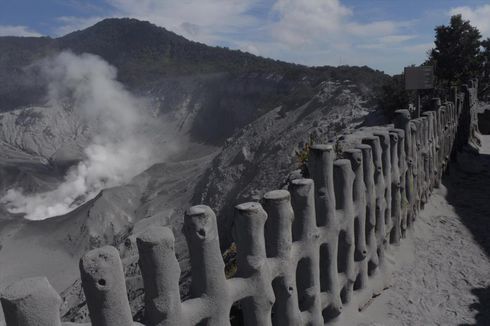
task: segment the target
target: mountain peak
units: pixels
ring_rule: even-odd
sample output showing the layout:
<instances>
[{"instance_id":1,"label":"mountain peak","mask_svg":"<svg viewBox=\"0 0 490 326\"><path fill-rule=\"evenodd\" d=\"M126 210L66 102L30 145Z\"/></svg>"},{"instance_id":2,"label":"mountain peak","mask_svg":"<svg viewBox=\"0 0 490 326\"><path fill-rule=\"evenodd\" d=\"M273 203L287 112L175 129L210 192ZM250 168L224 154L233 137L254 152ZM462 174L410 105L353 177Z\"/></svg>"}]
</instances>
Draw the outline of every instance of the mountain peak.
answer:
<instances>
[{"instance_id":1,"label":"mountain peak","mask_svg":"<svg viewBox=\"0 0 490 326\"><path fill-rule=\"evenodd\" d=\"M107 18L86 29L73 32L60 38L60 40L64 40L86 36L91 36L95 34L108 37L112 36L122 36L126 37L137 36L141 39L146 39L151 35L160 37L165 36L174 41L178 40L182 42L189 41L183 37L147 21L143 21L133 18Z\"/></svg>"}]
</instances>

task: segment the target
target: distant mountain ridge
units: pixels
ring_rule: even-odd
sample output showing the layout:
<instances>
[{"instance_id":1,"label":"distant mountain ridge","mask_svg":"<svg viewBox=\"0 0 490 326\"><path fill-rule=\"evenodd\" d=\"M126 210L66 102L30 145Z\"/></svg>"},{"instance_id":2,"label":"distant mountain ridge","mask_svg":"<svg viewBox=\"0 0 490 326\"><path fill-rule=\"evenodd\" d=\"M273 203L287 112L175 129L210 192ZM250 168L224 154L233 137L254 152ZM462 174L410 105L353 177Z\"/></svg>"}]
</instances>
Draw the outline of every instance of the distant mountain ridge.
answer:
<instances>
[{"instance_id":1,"label":"distant mountain ridge","mask_svg":"<svg viewBox=\"0 0 490 326\"><path fill-rule=\"evenodd\" d=\"M313 93L312 89L327 78L350 80L367 85L372 89L386 80L388 76L379 71L366 67L319 67L313 68L260 57L237 50L210 46L188 40L174 33L150 23L128 18L111 18L102 21L89 28L71 33L60 38L38 37L0 37L0 111L7 111L23 106L35 104L42 105L42 96L45 92L44 85L25 67L47 56L55 54L63 50L68 50L78 53L90 53L100 56L118 69L118 79L131 89L143 93L157 89L168 80L190 76L195 80L200 79L199 83L208 85L210 79L214 91L217 74L229 84L231 77L232 83L239 79L247 81L253 80L264 81L272 88L266 99L253 104L255 110L259 107L264 113L291 97L297 97L299 92L303 92L307 98ZM229 130L211 140L221 142L232 133ZM178 104L172 101L162 104L167 111ZM242 122L248 123L258 115L253 114ZM193 90L183 89L183 93L192 93ZM244 125L239 120L238 125Z\"/></svg>"}]
</instances>

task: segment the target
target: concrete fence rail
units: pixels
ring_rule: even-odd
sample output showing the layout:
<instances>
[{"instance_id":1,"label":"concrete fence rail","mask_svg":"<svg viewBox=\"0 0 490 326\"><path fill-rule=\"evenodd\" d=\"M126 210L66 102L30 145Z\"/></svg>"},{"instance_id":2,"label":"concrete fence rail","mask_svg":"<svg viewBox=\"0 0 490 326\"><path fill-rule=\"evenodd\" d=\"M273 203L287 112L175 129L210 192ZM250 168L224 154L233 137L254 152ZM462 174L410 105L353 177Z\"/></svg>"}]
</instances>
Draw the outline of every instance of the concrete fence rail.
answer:
<instances>
[{"instance_id":1,"label":"concrete fence rail","mask_svg":"<svg viewBox=\"0 0 490 326\"><path fill-rule=\"evenodd\" d=\"M349 311L358 311L390 284L392 262L387 254L392 246L397 246L407 234L434 188L440 185L442 175L448 166L452 153L470 141L474 127L472 108L476 102L476 81L459 92L454 88L451 101L443 103L438 99L433 100L433 109L412 120L407 110L397 110L393 125L357 131L343 140L346 145L341 154L330 144L312 146L308 162L309 179L292 180L287 189L269 191L260 202L243 203L235 207L233 234L237 249L237 272L234 278L226 279L219 243L216 216L209 207L201 205L188 208L184 218L184 230L190 253L192 274L191 299L181 302L179 290L180 268L174 252L174 236L169 228L153 227L137 239L139 262L145 289L145 325L230 325L230 308L239 301L245 325L278 325L282 326L340 324ZM140 324L133 322L127 296L122 264L117 249L108 246L90 251L80 261L81 278L92 326L127 326ZM61 323L59 312L61 300L45 278L33 278L16 282L2 292L1 299L7 326L41 326L76 325L71 323Z\"/></svg>"}]
</instances>

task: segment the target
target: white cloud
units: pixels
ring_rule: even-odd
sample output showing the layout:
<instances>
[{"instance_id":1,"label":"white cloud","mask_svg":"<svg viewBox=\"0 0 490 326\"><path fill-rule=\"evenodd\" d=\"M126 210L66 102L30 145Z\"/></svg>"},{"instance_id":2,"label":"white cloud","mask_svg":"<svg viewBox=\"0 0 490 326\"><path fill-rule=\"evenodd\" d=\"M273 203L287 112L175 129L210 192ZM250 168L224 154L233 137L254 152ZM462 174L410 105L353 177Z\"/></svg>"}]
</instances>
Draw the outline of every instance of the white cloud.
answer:
<instances>
[{"instance_id":1,"label":"white cloud","mask_svg":"<svg viewBox=\"0 0 490 326\"><path fill-rule=\"evenodd\" d=\"M37 37L42 36L42 35L25 26L2 25L1 25L0 26L0 36L14 36L33 37Z\"/></svg>"},{"instance_id":2,"label":"white cloud","mask_svg":"<svg viewBox=\"0 0 490 326\"><path fill-rule=\"evenodd\" d=\"M267 45L267 42L255 43L261 54L266 56L288 60L309 65L341 64L358 65L369 65L381 69L389 61L399 60L398 56L407 53L405 47L416 41L419 36L414 33L414 21L374 20L361 20L358 12L337 0L276 0L272 10L274 20L270 22L267 28L269 32L268 39L275 46ZM422 51L416 54L417 58L425 56L425 51L417 47L413 48ZM392 68L395 64L394 62L389 69L393 72Z\"/></svg>"},{"instance_id":3,"label":"white cloud","mask_svg":"<svg viewBox=\"0 0 490 326\"><path fill-rule=\"evenodd\" d=\"M380 42L384 44L398 44L416 38L416 35L389 35L380 38Z\"/></svg>"},{"instance_id":4,"label":"white cloud","mask_svg":"<svg viewBox=\"0 0 490 326\"><path fill-rule=\"evenodd\" d=\"M340 32L346 18L352 15L352 11L348 8L344 6L337 0L277 0L272 9L277 15L279 19L271 26L272 36L284 42L293 46L302 45L320 37L331 37L336 35Z\"/></svg>"},{"instance_id":5,"label":"white cloud","mask_svg":"<svg viewBox=\"0 0 490 326\"><path fill-rule=\"evenodd\" d=\"M240 50L256 55L260 55L260 52L257 46L253 44L249 43L245 43L247 44L243 44L240 46Z\"/></svg>"},{"instance_id":6,"label":"white cloud","mask_svg":"<svg viewBox=\"0 0 490 326\"><path fill-rule=\"evenodd\" d=\"M390 21L376 21L371 23L361 24L357 23L353 22L353 23L346 24L346 31L351 34L356 36L373 37L393 34L397 32L401 24L396 22Z\"/></svg>"},{"instance_id":7,"label":"white cloud","mask_svg":"<svg viewBox=\"0 0 490 326\"><path fill-rule=\"evenodd\" d=\"M238 33L244 28L250 28L257 25L258 21L253 15L249 14L249 10L259 3L259 0L194 0L184 1L162 0L104 0L114 9L105 17L129 17L147 21L166 28L183 36L196 41L214 44L222 40L224 35ZM74 30L89 26L103 18L100 17L82 18L72 17L60 17L64 25L57 30L57 34L65 34Z\"/></svg>"},{"instance_id":8,"label":"white cloud","mask_svg":"<svg viewBox=\"0 0 490 326\"><path fill-rule=\"evenodd\" d=\"M450 14L453 15L457 14L461 14L463 18L470 21L472 25L478 28L481 33L484 37L490 37L490 3L479 7L473 8L466 6L457 7L450 10Z\"/></svg>"},{"instance_id":9,"label":"white cloud","mask_svg":"<svg viewBox=\"0 0 490 326\"><path fill-rule=\"evenodd\" d=\"M290 46L292 49L305 48L313 44L318 48L325 50L328 48L340 50L352 49L354 44L358 44L371 46L375 43L387 43L391 44L402 43L414 37L414 36L399 35L401 28L409 26L410 22L403 22L383 20L361 23L357 21L354 11L350 8L345 6L338 0L277 0L272 9L277 15L277 20L271 24L270 29L271 33L270 37Z\"/></svg>"},{"instance_id":10,"label":"white cloud","mask_svg":"<svg viewBox=\"0 0 490 326\"><path fill-rule=\"evenodd\" d=\"M432 43L423 43L407 46L402 47L402 50L407 53L414 54L418 54L423 53L425 54L430 50L435 47L435 45L432 41Z\"/></svg>"}]
</instances>

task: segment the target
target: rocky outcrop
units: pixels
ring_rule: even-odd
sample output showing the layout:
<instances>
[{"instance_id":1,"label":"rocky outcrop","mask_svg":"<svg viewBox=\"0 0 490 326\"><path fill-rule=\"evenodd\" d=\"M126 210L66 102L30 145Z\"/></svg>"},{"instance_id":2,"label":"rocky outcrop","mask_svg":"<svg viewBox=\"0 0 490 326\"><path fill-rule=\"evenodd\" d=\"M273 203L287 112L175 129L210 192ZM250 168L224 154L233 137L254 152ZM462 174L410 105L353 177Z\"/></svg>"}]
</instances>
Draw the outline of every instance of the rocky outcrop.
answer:
<instances>
[{"instance_id":1,"label":"rocky outcrop","mask_svg":"<svg viewBox=\"0 0 490 326\"><path fill-rule=\"evenodd\" d=\"M271 186L282 187L287 181L289 172L301 168L301 152L305 151L314 142L324 142L333 139L341 133L348 133L363 121L365 116L374 110L367 105L362 92L358 90L354 84L331 80L320 83L316 89L316 94L305 104L294 110L289 110L281 105L255 121L227 140L222 150L213 161L212 165L195 190L194 202L207 204L216 211L222 244L227 247L231 240L230 234L233 206L239 202L249 200L258 200Z\"/></svg>"}]
</instances>

